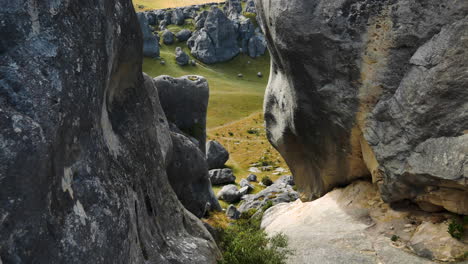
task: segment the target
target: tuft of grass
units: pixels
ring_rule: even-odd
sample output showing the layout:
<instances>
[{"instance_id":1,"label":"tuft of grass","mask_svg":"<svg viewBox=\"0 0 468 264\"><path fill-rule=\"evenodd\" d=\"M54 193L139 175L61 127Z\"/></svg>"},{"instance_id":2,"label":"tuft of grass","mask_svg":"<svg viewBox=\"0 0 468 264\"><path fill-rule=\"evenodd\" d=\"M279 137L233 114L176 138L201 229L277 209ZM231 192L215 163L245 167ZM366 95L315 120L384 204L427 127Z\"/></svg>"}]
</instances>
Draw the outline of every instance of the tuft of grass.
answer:
<instances>
[{"instance_id":1,"label":"tuft of grass","mask_svg":"<svg viewBox=\"0 0 468 264\"><path fill-rule=\"evenodd\" d=\"M227 228L232 221L228 218L224 212L220 211L221 212L214 211L210 212L210 213L208 218L204 219L203 220L211 226L217 229L219 228L223 229Z\"/></svg>"},{"instance_id":2,"label":"tuft of grass","mask_svg":"<svg viewBox=\"0 0 468 264\"><path fill-rule=\"evenodd\" d=\"M269 176L263 176L261 180L262 184L266 186L269 186L273 184L273 182L270 178Z\"/></svg>"},{"instance_id":3,"label":"tuft of grass","mask_svg":"<svg viewBox=\"0 0 468 264\"><path fill-rule=\"evenodd\" d=\"M159 9L171 8L187 6L192 5L209 3L216 2L224 2L224 0L133 0L133 4L135 8L135 11L139 12L139 11Z\"/></svg>"},{"instance_id":4,"label":"tuft of grass","mask_svg":"<svg viewBox=\"0 0 468 264\"><path fill-rule=\"evenodd\" d=\"M450 223L449 224L447 232L454 238L459 240L463 237L464 233L464 228L463 224L456 220L457 219L452 219Z\"/></svg>"},{"instance_id":5,"label":"tuft of grass","mask_svg":"<svg viewBox=\"0 0 468 264\"><path fill-rule=\"evenodd\" d=\"M391 241L396 242L399 238L400 237L396 235L392 235L391 240Z\"/></svg>"}]
</instances>

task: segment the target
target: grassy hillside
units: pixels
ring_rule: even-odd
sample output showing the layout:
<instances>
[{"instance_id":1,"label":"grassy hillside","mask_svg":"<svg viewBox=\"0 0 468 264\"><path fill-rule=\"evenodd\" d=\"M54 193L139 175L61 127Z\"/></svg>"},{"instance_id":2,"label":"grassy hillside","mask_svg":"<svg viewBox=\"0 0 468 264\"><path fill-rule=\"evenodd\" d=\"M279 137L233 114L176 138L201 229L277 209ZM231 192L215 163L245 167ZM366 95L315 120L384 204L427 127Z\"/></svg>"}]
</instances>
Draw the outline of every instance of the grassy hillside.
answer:
<instances>
[{"instance_id":1,"label":"grassy hillside","mask_svg":"<svg viewBox=\"0 0 468 264\"><path fill-rule=\"evenodd\" d=\"M216 2L224 2L224 0L133 0L134 7L137 12L139 11L155 9L160 9L178 7L200 4Z\"/></svg>"},{"instance_id":2,"label":"grassy hillside","mask_svg":"<svg viewBox=\"0 0 468 264\"><path fill-rule=\"evenodd\" d=\"M176 77L187 75L200 75L205 77L208 81L210 89L210 95L208 111L208 128L216 127L237 120L241 119L255 112L261 111L263 102L263 96L269 74L270 59L268 54L259 58L253 59L243 54L236 57L232 60L228 62L209 65L203 64L197 61L197 66L180 66L175 63L174 49L178 46L182 47L190 56L189 50L185 43L177 43L172 45L167 45L161 44L161 59L166 61L166 65L161 65L159 59L144 58L143 71L152 76L156 76L164 74ZM169 29L175 33L179 29L172 25ZM262 78L257 77L257 72L262 72L263 76ZM242 79L237 76L239 73L243 74Z\"/></svg>"}]
</instances>

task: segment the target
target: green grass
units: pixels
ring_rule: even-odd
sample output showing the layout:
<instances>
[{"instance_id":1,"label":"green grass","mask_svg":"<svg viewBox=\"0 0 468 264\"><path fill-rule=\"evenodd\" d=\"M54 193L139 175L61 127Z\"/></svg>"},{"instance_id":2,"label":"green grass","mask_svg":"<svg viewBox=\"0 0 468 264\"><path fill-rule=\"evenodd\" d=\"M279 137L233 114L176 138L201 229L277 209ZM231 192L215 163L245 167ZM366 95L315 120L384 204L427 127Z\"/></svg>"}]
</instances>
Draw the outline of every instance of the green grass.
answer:
<instances>
[{"instance_id":1,"label":"green grass","mask_svg":"<svg viewBox=\"0 0 468 264\"><path fill-rule=\"evenodd\" d=\"M140 11L158 9L171 8L185 6L200 4L215 2L224 2L224 0L133 0L133 4L136 11Z\"/></svg>"},{"instance_id":2,"label":"green grass","mask_svg":"<svg viewBox=\"0 0 468 264\"><path fill-rule=\"evenodd\" d=\"M265 55L255 59L253 59L244 54L240 54L230 61L222 63L208 65L204 64L197 60L197 66L180 66L175 63L174 49L178 46L182 47L185 52L193 59L185 42L169 45L161 44L161 59L166 61L166 65L161 65L159 59L145 58L143 64L143 71L153 77L158 76L163 74L178 77L185 75L200 75L205 77L208 81L210 88L210 95L208 113L207 127L212 128L244 118L249 115L262 109L264 91L268 80L270 60L269 55ZM168 28L173 32L177 32L183 28L190 28L190 25L178 26L172 25ZM264 77L261 78L257 77L257 72L262 72ZM236 77L240 72L243 76L242 78Z\"/></svg>"}]
</instances>

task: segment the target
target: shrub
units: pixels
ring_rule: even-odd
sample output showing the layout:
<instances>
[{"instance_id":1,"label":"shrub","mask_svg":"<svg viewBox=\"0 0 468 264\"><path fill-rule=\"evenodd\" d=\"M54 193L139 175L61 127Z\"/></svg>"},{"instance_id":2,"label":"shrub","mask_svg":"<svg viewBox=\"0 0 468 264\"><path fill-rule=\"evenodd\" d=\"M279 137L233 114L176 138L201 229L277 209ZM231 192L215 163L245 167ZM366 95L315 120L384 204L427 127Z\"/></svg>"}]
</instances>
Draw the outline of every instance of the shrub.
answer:
<instances>
[{"instance_id":1,"label":"shrub","mask_svg":"<svg viewBox=\"0 0 468 264\"><path fill-rule=\"evenodd\" d=\"M400 237L396 235L392 235L391 240L391 241L396 242L399 238Z\"/></svg>"},{"instance_id":2,"label":"shrub","mask_svg":"<svg viewBox=\"0 0 468 264\"><path fill-rule=\"evenodd\" d=\"M293 252L287 248L288 243L286 237L282 234L278 234L270 238L267 235L260 227L260 219L240 219L233 224L227 227L221 235L221 241L219 244L220 248L223 253L223 259L217 262L220 264L284 264L286 260L287 256L291 255Z\"/></svg>"},{"instance_id":3,"label":"shrub","mask_svg":"<svg viewBox=\"0 0 468 264\"><path fill-rule=\"evenodd\" d=\"M234 133L230 131L228 132L229 136L234 136Z\"/></svg>"},{"instance_id":4,"label":"shrub","mask_svg":"<svg viewBox=\"0 0 468 264\"><path fill-rule=\"evenodd\" d=\"M263 204L262 211L264 212L268 209L273 206L273 203L270 199L269 202L268 200L264 206Z\"/></svg>"},{"instance_id":5,"label":"shrub","mask_svg":"<svg viewBox=\"0 0 468 264\"><path fill-rule=\"evenodd\" d=\"M269 186L273 184L273 181L269 178L271 177L265 176L263 176L261 180L262 184L266 186Z\"/></svg>"},{"instance_id":6,"label":"shrub","mask_svg":"<svg viewBox=\"0 0 468 264\"><path fill-rule=\"evenodd\" d=\"M448 233L453 237L459 240L461 239L464 233L464 229L463 225L459 223L456 219L452 219L448 227Z\"/></svg>"},{"instance_id":7,"label":"shrub","mask_svg":"<svg viewBox=\"0 0 468 264\"><path fill-rule=\"evenodd\" d=\"M251 134L259 136L259 131L254 129L248 129L247 132L249 134Z\"/></svg>"}]
</instances>

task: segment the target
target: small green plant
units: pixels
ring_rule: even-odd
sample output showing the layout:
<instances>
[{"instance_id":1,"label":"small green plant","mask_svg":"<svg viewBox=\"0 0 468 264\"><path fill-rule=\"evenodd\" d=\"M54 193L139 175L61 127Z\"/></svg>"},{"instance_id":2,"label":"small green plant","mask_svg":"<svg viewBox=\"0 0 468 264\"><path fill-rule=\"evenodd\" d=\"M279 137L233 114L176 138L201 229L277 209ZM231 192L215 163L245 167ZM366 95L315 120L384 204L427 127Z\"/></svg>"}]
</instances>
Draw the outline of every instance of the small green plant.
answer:
<instances>
[{"instance_id":1,"label":"small green plant","mask_svg":"<svg viewBox=\"0 0 468 264\"><path fill-rule=\"evenodd\" d=\"M456 219L452 219L448 227L448 232L452 237L458 239L459 241L462 237L464 233L464 229L463 224L459 223Z\"/></svg>"},{"instance_id":2,"label":"small green plant","mask_svg":"<svg viewBox=\"0 0 468 264\"><path fill-rule=\"evenodd\" d=\"M229 136L234 136L234 133L230 131L228 132Z\"/></svg>"},{"instance_id":3,"label":"small green plant","mask_svg":"<svg viewBox=\"0 0 468 264\"><path fill-rule=\"evenodd\" d=\"M268 201L267 201L265 205L262 206L262 211L265 212L265 211L273 206L273 202L270 200Z\"/></svg>"},{"instance_id":4,"label":"small green plant","mask_svg":"<svg viewBox=\"0 0 468 264\"><path fill-rule=\"evenodd\" d=\"M391 240L391 241L396 242L399 238L400 237L396 235L392 235Z\"/></svg>"},{"instance_id":5,"label":"small green plant","mask_svg":"<svg viewBox=\"0 0 468 264\"><path fill-rule=\"evenodd\" d=\"M263 176L261 180L262 184L266 186L269 186L273 184L273 181L269 178L271 177L265 176Z\"/></svg>"}]
</instances>

